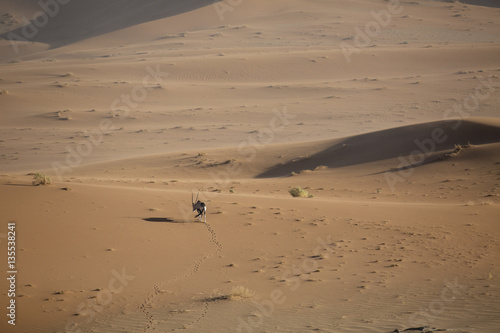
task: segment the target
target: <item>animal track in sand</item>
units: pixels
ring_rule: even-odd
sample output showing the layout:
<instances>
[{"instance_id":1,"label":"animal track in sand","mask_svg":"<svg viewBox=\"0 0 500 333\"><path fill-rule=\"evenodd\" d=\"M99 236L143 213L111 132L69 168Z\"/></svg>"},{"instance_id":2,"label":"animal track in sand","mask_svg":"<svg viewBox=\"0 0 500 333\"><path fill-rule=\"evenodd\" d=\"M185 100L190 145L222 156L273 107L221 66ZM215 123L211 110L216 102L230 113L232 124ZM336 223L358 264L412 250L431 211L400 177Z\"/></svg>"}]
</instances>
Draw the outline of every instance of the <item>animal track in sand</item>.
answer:
<instances>
[{"instance_id":1,"label":"animal track in sand","mask_svg":"<svg viewBox=\"0 0 500 333\"><path fill-rule=\"evenodd\" d=\"M206 255L196 260L192 266L192 269L188 272L180 276L178 276L170 280L158 283L153 286L153 291L139 306L139 310L144 314L147 319L147 323L142 332L149 332L155 330L156 323L160 322L155 320L155 316L149 309L153 309L153 303L162 293L160 287L175 282L186 279L198 272L202 263L206 260L211 258L223 250L223 245L218 241L216 232L209 223L204 223L207 230L210 234L210 241L214 244L216 248L215 252L210 255ZM184 327L188 327L198 322L205 317L208 311L209 303L205 302L203 306L203 311L197 318L184 325Z\"/></svg>"}]
</instances>

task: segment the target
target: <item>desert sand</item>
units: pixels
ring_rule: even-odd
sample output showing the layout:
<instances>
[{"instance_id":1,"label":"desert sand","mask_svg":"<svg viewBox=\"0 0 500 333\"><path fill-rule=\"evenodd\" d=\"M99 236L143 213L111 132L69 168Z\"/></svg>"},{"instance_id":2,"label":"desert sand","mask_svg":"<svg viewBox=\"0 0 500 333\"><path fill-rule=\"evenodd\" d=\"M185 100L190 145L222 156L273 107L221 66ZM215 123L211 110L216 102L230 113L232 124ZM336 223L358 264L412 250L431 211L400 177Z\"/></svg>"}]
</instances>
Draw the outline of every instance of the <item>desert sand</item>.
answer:
<instances>
[{"instance_id":1,"label":"desert sand","mask_svg":"<svg viewBox=\"0 0 500 333\"><path fill-rule=\"evenodd\" d=\"M0 332L392 332L396 330L495 333L500 330L500 79L500 5L495 1L243 0L45 1L0 0L0 189L2 296ZM192 195L207 203L207 224L196 219L191 207ZM49 184L33 185L35 172L50 178ZM307 192L303 197L292 197L288 191L298 186Z\"/></svg>"}]
</instances>

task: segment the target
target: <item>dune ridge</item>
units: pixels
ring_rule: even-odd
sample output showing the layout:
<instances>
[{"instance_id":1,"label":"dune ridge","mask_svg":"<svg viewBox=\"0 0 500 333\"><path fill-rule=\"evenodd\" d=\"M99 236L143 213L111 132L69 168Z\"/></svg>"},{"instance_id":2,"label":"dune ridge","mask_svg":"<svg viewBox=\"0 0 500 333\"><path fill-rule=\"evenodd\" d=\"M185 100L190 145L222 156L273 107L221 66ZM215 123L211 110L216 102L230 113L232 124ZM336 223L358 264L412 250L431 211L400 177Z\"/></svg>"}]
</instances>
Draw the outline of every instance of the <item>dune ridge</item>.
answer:
<instances>
[{"instance_id":1,"label":"dune ridge","mask_svg":"<svg viewBox=\"0 0 500 333\"><path fill-rule=\"evenodd\" d=\"M321 168L331 169L361 166L366 163L375 164L369 167L372 171L381 173L391 171L376 169L388 163L399 163L398 157L407 157L415 152L424 156L424 161L419 161L415 167L442 160L459 146L473 146L478 149L489 144L500 143L500 122L495 118L469 118L428 122L419 124L409 125L342 138L309 142L253 146L246 143L238 147L203 149L178 153L144 156L110 162L104 162L77 168L72 172L72 176L83 175L87 177L97 176L105 171L114 175L130 174L132 169L140 169L163 179L169 175L176 178L207 179L221 171L225 171L230 178L262 178L287 177L294 173ZM54 175L53 170L47 169L48 174ZM180 173L175 173L176 168ZM407 167L413 167L410 163Z\"/></svg>"},{"instance_id":2,"label":"dune ridge","mask_svg":"<svg viewBox=\"0 0 500 333\"><path fill-rule=\"evenodd\" d=\"M477 122L472 119L462 120L456 120L432 122L421 124L411 125L365 134L339 140L333 145L322 151L313 154L299 161L288 162L271 168L258 176L263 177L282 176L305 170L313 170L321 165L331 168L337 168L395 158L399 156L407 156L416 151L425 156L425 161L419 162L417 166L436 161L436 156L441 157L458 146L473 145L480 145L500 142L500 122L496 119L481 120Z\"/></svg>"}]
</instances>

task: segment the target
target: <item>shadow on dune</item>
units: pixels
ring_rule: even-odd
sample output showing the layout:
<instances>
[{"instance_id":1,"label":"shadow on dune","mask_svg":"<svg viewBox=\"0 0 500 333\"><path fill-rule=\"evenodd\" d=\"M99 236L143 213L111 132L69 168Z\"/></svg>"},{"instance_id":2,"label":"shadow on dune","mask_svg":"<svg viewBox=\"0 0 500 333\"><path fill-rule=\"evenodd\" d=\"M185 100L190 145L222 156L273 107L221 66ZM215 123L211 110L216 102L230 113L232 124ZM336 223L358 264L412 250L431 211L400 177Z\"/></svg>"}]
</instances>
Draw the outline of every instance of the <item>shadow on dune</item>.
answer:
<instances>
[{"instance_id":1,"label":"shadow on dune","mask_svg":"<svg viewBox=\"0 0 500 333\"><path fill-rule=\"evenodd\" d=\"M456 4L458 4L462 3L463 4L473 5L480 6L489 7L500 8L500 4L498 0L459 0L459 3ZM455 1L445 0L438 0L436 1L450 3L455 3Z\"/></svg>"},{"instance_id":2,"label":"shadow on dune","mask_svg":"<svg viewBox=\"0 0 500 333\"><path fill-rule=\"evenodd\" d=\"M11 40L29 41L47 44L54 48L74 43L86 39L143 23L177 15L210 5L221 0L140 0L73 0L64 5L52 6L45 8L37 8L38 11L42 10L47 14L40 16L40 23L31 21L28 27L33 25L34 29L28 30L25 26L3 34L0 38ZM42 20L45 15L46 21Z\"/></svg>"},{"instance_id":3,"label":"shadow on dune","mask_svg":"<svg viewBox=\"0 0 500 333\"><path fill-rule=\"evenodd\" d=\"M182 220L178 220L164 217L152 217L148 218L144 218L141 220L148 222L167 223L190 223L192 222Z\"/></svg>"},{"instance_id":4,"label":"shadow on dune","mask_svg":"<svg viewBox=\"0 0 500 333\"><path fill-rule=\"evenodd\" d=\"M289 176L293 172L297 173L304 170L313 170L321 165L330 168L337 168L390 159L421 153L425 158L425 162L418 165L435 162L444 154L453 151L457 145L477 145L500 142L500 126L492 125L486 123L463 120L458 127L454 128L456 121L440 121L399 127L355 136L340 140L333 141L331 146L308 157L273 166L256 177L265 178Z\"/></svg>"}]
</instances>

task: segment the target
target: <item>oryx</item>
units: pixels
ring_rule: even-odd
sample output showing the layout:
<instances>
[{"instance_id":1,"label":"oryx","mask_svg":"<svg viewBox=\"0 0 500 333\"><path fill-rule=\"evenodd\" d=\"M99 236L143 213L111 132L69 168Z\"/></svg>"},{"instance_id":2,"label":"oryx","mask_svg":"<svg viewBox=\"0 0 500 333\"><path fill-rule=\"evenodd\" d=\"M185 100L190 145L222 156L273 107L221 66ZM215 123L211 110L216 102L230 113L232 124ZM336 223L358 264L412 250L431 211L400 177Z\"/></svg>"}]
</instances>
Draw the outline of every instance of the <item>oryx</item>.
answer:
<instances>
[{"instance_id":1,"label":"oryx","mask_svg":"<svg viewBox=\"0 0 500 333\"><path fill-rule=\"evenodd\" d=\"M196 198L196 202L194 199L194 196L192 192L192 202L193 212L197 212L198 213L195 217L196 219L196 217L200 220L198 221L203 221L203 217L204 217L204 221L206 224L206 212L207 208L204 202L201 202L199 199L198 201L199 191Z\"/></svg>"}]
</instances>

